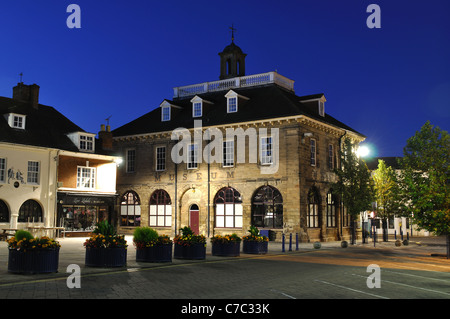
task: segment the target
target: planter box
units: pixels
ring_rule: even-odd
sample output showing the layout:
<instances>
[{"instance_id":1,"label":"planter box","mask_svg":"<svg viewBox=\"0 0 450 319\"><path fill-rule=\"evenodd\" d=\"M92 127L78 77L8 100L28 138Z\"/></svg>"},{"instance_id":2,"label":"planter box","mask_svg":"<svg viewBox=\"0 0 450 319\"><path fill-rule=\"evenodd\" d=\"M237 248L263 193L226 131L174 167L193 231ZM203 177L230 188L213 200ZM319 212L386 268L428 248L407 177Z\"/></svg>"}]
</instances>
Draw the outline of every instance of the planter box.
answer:
<instances>
[{"instance_id":1,"label":"planter box","mask_svg":"<svg viewBox=\"0 0 450 319\"><path fill-rule=\"evenodd\" d=\"M140 249L136 249L136 262L172 262L172 244L165 244L163 245L157 245Z\"/></svg>"},{"instance_id":2,"label":"planter box","mask_svg":"<svg viewBox=\"0 0 450 319\"><path fill-rule=\"evenodd\" d=\"M266 254L268 251L268 242L266 241L261 242L253 241L244 241L243 244L243 252L247 254Z\"/></svg>"},{"instance_id":3,"label":"planter box","mask_svg":"<svg viewBox=\"0 0 450 319\"><path fill-rule=\"evenodd\" d=\"M127 255L127 249L124 247L120 248L86 248L85 265L91 267L121 267L126 265Z\"/></svg>"},{"instance_id":4,"label":"planter box","mask_svg":"<svg viewBox=\"0 0 450 319\"><path fill-rule=\"evenodd\" d=\"M212 255L215 256L220 256L233 257L240 256L240 242L234 242L232 243L213 243L212 246Z\"/></svg>"},{"instance_id":5,"label":"planter box","mask_svg":"<svg viewBox=\"0 0 450 319\"><path fill-rule=\"evenodd\" d=\"M25 252L12 249L9 250L8 269L9 272L16 273L34 274L41 273L52 273L58 271L59 255L59 248L55 249L47 250L32 250Z\"/></svg>"},{"instance_id":6,"label":"planter box","mask_svg":"<svg viewBox=\"0 0 450 319\"><path fill-rule=\"evenodd\" d=\"M177 259L195 259L197 260L206 258L206 244L195 244L188 246L184 246L176 244L175 243L174 250L174 258Z\"/></svg>"}]
</instances>

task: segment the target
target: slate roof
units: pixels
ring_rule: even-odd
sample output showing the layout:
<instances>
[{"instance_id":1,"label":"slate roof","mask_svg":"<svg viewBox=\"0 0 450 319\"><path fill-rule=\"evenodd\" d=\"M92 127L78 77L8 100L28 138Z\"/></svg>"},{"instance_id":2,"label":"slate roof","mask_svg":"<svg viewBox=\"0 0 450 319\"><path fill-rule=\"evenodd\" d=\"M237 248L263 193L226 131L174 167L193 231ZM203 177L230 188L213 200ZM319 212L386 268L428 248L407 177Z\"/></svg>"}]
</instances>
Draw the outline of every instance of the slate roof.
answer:
<instances>
[{"instance_id":1,"label":"slate roof","mask_svg":"<svg viewBox=\"0 0 450 319\"><path fill-rule=\"evenodd\" d=\"M74 132L86 132L54 108L50 106L39 104L37 110L28 103L5 97L0 97L0 142L3 142L51 148L69 151L79 152L77 146L68 138L66 134ZM11 128L8 123L4 115L11 113L26 115L25 124L25 129ZM100 150L100 143L96 139L95 154L105 154L110 153Z\"/></svg>"},{"instance_id":2,"label":"slate roof","mask_svg":"<svg viewBox=\"0 0 450 319\"><path fill-rule=\"evenodd\" d=\"M240 99L238 105L238 111L235 113L227 113L227 100L225 95L229 90L205 93L196 95L214 104L210 105L203 102L203 116L200 118L193 118L192 113L192 104L190 101L193 96L188 98L178 99L172 101L165 99L170 103L182 108L180 109L171 108L171 120L165 122L161 121L161 108L159 107L150 112L112 131L115 137L170 131L180 127L187 128L194 128L194 119L202 119L202 126L212 126L236 123L279 118L298 115L304 115L319 121L354 132L364 137L364 136L326 113L324 117L319 116L317 102L299 102L314 98L320 98L323 94L308 95L304 97L300 97L289 91L274 84L244 88L232 89L238 94L247 97L248 100Z\"/></svg>"}]
</instances>

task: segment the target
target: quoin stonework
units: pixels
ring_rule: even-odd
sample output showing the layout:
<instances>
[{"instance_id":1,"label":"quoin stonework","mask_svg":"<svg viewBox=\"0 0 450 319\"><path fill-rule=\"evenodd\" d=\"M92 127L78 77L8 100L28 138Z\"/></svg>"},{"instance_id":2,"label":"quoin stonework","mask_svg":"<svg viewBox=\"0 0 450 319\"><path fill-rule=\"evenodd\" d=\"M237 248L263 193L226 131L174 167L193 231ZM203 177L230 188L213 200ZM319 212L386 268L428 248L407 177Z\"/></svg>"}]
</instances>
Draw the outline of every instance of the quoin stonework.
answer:
<instances>
[{"instance_id":1,"label":"quoin stonework","mask_svg":"<svg viewBox=\"0 0 450 319\"><path fill-rule=\"evenodd\" d=\"M252 224L274 240L281 240L282 234L298 233L301 241L327 241L348 238L350 223L343 204L330 185L337 180L333 170L339 165L338 154L344 136L359 144L365 137L325 112L326 99L323 93L300 96L294 92L294 81L274 72L245 75L245 54L233 41L219 54L220 64L219 80L174 88L172 99L163 99L159 107L112 131L114 152L124 159L117 172L117 190L119 195L116 209L118 230L130 234L136 226L149 226L161 233L173 236L184 226L189 226L196 232L209 237L219 234L235 233L243 236Z\"/></svg>"}]
</instances>

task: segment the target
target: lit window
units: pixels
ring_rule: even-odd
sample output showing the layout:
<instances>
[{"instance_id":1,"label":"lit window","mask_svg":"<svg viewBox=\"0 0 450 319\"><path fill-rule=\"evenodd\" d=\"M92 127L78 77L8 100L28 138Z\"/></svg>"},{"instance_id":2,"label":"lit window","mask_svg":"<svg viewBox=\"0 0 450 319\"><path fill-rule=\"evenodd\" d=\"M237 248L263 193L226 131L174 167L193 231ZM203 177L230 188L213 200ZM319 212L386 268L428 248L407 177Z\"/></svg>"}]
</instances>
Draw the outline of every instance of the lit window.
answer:
<instances>
[{"instance_id":1,"label":"lit window","mask_svg":"<svg viewBox=\"0 0 450 319\"><path fill-rule=\"evenodd\" d=\"M149 226L154 227L170 227L172 224L172 211L171 200L169 194L164 190L161 189L154 191L150 198L149 222Z\"/></svg>"},{"instance_id":2,"label":"lit window","mask_svg":"<svg viewBox=\"0 0 450 319\"><path fill-rule=\"evenodd\" d=\"M77 170L77 188L83 188L94 189L95 187L95 168L87 167L78 167Z\"/></svg>"},{"instance_id":3,"label":"lit window","mask_svg":"<svg viewBox=\"0 0 450 319\"><path fill-rule=\"evenodd\" d=\"M193 105L193 117L201 117L202 115L202 103L200 102L195 102Z\"/></svg>"},{"instance_id":4,"label":"lit window","mask_svg":"<svg viewBox=\"0 0 450 319\"><path fill-rule=\"evenodd\" d=\"M35 161L28 161L27 181L28 184L39 184L39 162Z\"/></svg>"},{"instance_id":5,"label":"lit window","mask_svg":"<svg viewBox=\"0 0 450 319\"><path fill-rule=\"evenodd\" d=\"M162 121L170 121L170 106L164 106L166 107L162 107Z\"/></svg>"},{"instance_id":6,"label":"lit window","mask_svg":"<svg viewBox=\"0 0 450 319\"><path fill-rule=\"evenodd\" d=\"M167 168L165 166L166 164L166 148L164 147L157 147L156 150L156 171L163 171Z\"/></svg>"}]
</instances>

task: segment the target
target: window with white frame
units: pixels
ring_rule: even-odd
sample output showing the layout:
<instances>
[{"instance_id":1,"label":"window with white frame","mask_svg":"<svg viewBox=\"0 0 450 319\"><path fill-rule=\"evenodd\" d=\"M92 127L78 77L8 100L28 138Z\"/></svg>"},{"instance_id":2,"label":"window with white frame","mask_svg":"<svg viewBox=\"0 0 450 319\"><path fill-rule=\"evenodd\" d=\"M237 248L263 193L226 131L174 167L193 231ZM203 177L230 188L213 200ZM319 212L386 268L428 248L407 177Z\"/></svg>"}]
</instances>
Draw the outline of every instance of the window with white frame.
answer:
<instances>
[{"instance_id":1,"label":"window with white frame","mask_svg":"<svg viewBox=\"0 0 450 319\"><path fill-rule=\"evenodd\" d=\"M25 127L25 116L23 115L13 115L12 127L22 129L26 128Z\"/></svg>"},{"instance_id":2,"label":"window with white frame","mask_svg":"<svg viewBox=\"0 0 450 319\"><path fill-rule=\"evenodd\" d=\"M316 166L316 141L315 139L311 139L310 142L310 165L312 166Z\"/></svg>"},{"instance_id":3,"label":"window with white frame","mask_svg":"<svg viewBox=\"0 0 450 319\"><path fill-rule=\"evenodd\" d=\"M30 184L34 184L38 185L39 183L39 162L35 161L28 161L27 176L27 183Z\"/></svg>"},{"instance_id":4,"label":"window with white frame","mask_svg":"<svg viewBox=\"0 0 450 319\"><path fill-rule=\"evenodd\" d=\"M230 167L234 166L234 140L226 140L228 141L223 141L223 167Z\"/></svg>"},{"instance_id":5,"label":"window with white frame","mask_svg":"<svg viewBox=\"0 0 450 319\"><path fill-rule=\"evenodd\" d=\"M237 97L229 97L227 100L227 106L228 104L227 111L228 113L232 113L237 112Z\"/></svg>"},{"instance_id":6,"label":"window with white frame","mask_svg":"<svg viewBox=\"0 0 450 319\"><path fill-rule=\"evenodd\" d=\"M129 173L135 172L136 153L136 150L134 149L128 149L126 152L126 172Z\"/></svg>"},{"instance_id":7,"label":"window with white frame","mask_svg":"<svg viewBox=\"0 0 450 319\"><path fill-rule=\"evenodd\" d=\"M96 169L92 167L79 167L81 166L77 167L77 188L95 189L95 177Z\"/></svg>"},{"instance_id":8,"label":"window with white frame","mask_svg":"<svg viewBox=\"0 0 450 319\"><path fill-rule=\"evenodd\" d=\"M164 121L170 121L170 106L164 106L161 108L162 116L161 120Z\"/></svg>"},{"instance_id":9,"label":"window with white frame","mask_svg":"<svg viewBox=\"0 0 450 319\"><path fill-rule=\"evenodd\" d=\"M166 147L162 146L156 148L156 171L164 171L166 168Z\"/></svg>"},{"instance_id":10,"label":"window with white frame","mask_svg":"<svg viewBox=\"0 0 450 319\"><path fill-rule=\"evenodd\" d=\"M202 115L202 102L194 102L193 105L193 117L201 117Z\"/></svg>"},{"instance_id":11,"label":"window with white frame","mask_svg":"<svg viewBox=\"0 0 450 319\"><path fill-rule=\"evenodd\" d=\"M79 138L79 149L82 150L88 151L92 151L94 150L93 145L94 147L94 141L93 136L84 135L80 135Z\"/></svg>"},{"instance_id":12,"label":"window with white frame","mask_svg":"<svg viewBox=\"0 0 450 319\"><path fill-rule=\"evenodd\" d=\"M6 182L6 158L0 158L0 183L2 183Z\"/></svg>"},{"instance_id":13,"label":"window with white frame","mask_svg":"<svg viewBox=\"0 0 450 319\"><path fill-rule=\"evenodd\" d=\"M261 159L261 164L264 165L268 165L273 163L273 141L272 137L262 137L261 140L261 147L260 151Z\"/></svg>"},{"instance_id":14,"label":"window with white frame","mask_svg":"<svg viewBox=\"0 0 450 319\"><path fill-rule=\"evenodd\" d=\"M187 169L193 169L198 168L198 144L189 144L188 149Z\"/></svg>"}]
</instances>

